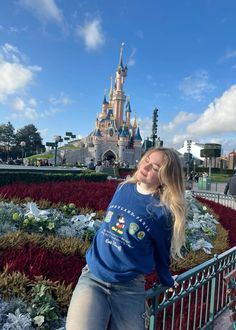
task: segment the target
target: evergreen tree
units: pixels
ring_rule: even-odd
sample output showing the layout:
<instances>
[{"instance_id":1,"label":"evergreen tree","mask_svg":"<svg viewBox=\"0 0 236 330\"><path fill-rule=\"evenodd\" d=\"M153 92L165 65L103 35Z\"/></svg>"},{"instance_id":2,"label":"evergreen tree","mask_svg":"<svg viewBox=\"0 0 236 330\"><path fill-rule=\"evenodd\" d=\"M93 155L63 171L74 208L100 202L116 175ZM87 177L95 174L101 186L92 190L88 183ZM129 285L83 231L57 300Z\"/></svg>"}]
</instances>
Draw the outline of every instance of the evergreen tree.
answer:
<instances>
[{"instance_id":1,"label":"evergreen tree","mask_svg":"<svg viewBox=\"0 0 236 330\"><path fill-rule=\"evenodd\" d=\"M42 139L39 132L38 132L36 127L32 124L29 124L18 130L16 134L16 141L18 146L20 147L21 142L24 141L25 143L25 151L27 156L33 155L45 151L45 147L42 143Z\"/></svg>"},{"instance_id":2,"label":"evergreen tree","mask_svg":"<svg viewBox=\"0 0 236 330\"><path fill-rule=\"evenodd\" d=\"M15 144L15 136L14 129L13 125L9 122L6 124L1 124L0 127L0 145L2 156L2 157L4 160L8 160L11 155L11 152L12 148Z\"/></svg>"}]
</instances>

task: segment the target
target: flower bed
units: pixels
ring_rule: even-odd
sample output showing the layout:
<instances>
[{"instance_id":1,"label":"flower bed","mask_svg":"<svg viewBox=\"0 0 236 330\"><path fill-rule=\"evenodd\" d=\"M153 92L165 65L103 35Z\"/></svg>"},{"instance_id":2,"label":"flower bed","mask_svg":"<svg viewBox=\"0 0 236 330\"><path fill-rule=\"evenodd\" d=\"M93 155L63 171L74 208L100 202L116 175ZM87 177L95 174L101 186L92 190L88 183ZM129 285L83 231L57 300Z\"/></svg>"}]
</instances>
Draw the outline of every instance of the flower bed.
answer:
<instances>
[{"instance_id":1,"label":"flower bed","mask_svg":"<svg viewBox=\"0 0 236 330\"><path fill-rule=\"evenodd\" d=\"M230 247L234 247L236 244L236 210L234 210L225 206L224 206L212 201L210 201L201 197L197 197L197 200L211 209L218 216L219 220L223 227L227 229L228 233L229 243Z\"/></svg>"},{"instance_id":2,"label":"flower bed","mask_svg":"<svg viewBox=\"0 0 236 330\"><path fill-rule=\"evenodd\" d=\"M81 181L52 182L48 183L31 184L19 183L7 185L0 188L0 195L5 198L11 199L15 199L17 198L21 200L29 198L35 201L42 200L46 200L52 203L58 204L59 203L74 203L79 208L89 208L95 210L105 210L107 207L119 182L114 180L98 183L93 182Z\"/></svg>"}]
</instances>

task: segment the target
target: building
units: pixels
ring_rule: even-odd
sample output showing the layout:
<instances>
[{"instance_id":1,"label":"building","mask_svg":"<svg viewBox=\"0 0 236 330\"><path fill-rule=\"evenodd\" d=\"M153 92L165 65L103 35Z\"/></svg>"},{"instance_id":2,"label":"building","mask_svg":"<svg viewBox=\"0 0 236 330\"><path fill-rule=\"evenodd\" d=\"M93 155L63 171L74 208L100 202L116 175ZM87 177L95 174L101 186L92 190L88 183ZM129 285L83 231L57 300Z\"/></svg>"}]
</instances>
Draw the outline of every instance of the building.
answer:
<instances>
[{"instance_id":1,"label":"building","mask_svg":"<svg viewBox=\"0 0 236 330\"><path fill-rule=\"evenodd\" d=\"M192 155L195 160L204 161L204 158L200 156L200 153L203 148L204 150L204 144L199 143L191 140L185 140L182 148L178 149L178 152L183 155L188 152L192 154Z\"/></svg>"},{"instance_id":2,"label":"building","mask_svg":"<svg viewBox=\"0 0 236 330\"><path fill-rule=\"evenodd\" d=\"M236 152L234 151L233 151L229 153L228 156L228 168L231 169L235 170L236 168Z\"/></svg>"},{"instance_id":3,"label":"building","mask_svg":"<svg viewBox=\"0 0 236 330\"><path fill-rule=\"evenodd\" d=\"M67 163L83 163L87 164L92 158L95 162L100 161L107 161L110 163L124 163L134 167L141 157L142 149L142 139L140 134L140 130L135 119L133 125L131 123L131 108L130 99L126 97L124 90L124 84L128 69L123 64L122 54L123 50L123 43L120 50L120 56L115 78L114 85L111 78L109 97L105 94L103 99L102 108L95 121L95 128L86 138L79 140L75 140L69 143L80 148L76 150L70 150L65 148L58 153L59 158L63 157L66 158Z\"/></svg>"}]
</instances>

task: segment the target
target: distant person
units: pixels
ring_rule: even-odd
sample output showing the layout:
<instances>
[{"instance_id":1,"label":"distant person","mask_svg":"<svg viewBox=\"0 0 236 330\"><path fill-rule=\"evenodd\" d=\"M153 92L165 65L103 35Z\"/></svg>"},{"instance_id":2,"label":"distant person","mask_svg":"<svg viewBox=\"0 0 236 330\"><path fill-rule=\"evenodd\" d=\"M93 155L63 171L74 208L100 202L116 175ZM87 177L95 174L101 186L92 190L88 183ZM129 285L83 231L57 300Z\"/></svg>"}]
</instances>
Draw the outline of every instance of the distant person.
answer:
<instances>
[{"instance_id":1,"label":"distant person","mask_svg":"<svg viewBox=\"0 0 236 330\"><path fill-rule=\"evenodd\" d=\"M101 173L102 171L103 165L102 167L102 162L100 161L98 161L96 165L95 170L97 173Z\"/></svg>"},{"instance_id":2,"label":"distant person","mask_svg":"<svg viewBox=\"0 0 236 330\"><path fill-rule=\"evenodd\" d=\"M236 173L231 177L226 185L224 192L225 195L229 194L228 193L233 196L233 197L236 202Z\"/></svg>"},{"instance_id":3,"label":"distant person","mask_svg":"<svg viewBox=\"0 0 236 330\"><path fill-rule=\"evenodd\" d=\"M95 170L95 166L94 161L92 158L88 164L87 168L91 170Z\"/></svg>"}]
</instances>

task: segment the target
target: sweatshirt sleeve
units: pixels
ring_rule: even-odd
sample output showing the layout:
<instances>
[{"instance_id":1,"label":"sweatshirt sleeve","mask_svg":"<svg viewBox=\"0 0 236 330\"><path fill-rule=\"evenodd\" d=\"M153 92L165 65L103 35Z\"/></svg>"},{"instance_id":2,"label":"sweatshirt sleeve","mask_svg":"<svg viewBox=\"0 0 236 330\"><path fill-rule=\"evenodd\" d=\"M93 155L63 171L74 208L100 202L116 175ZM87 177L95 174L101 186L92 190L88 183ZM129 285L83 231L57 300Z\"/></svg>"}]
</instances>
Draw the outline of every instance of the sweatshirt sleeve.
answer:
<instances>
[{"instance_id":1,"label":"sweatshirt sleeve","mask_svg":"<svg viewBox=\"0 0 236 330\"><path fill-rule=\"evenodd\" d=\"M154 253L155 267L159 278L161 283L165 286L170 287L174 285L174 281L171 275L170 270L170 253L172 233L172 222L171 215L165 212L161 212L163 213L157 217L154 221L155 225L155 229L153 233L154 245Z\"/></svg>"}]
</instances>

